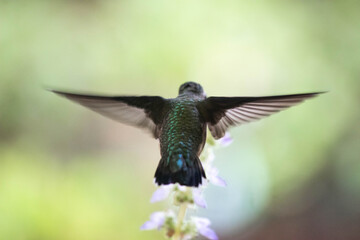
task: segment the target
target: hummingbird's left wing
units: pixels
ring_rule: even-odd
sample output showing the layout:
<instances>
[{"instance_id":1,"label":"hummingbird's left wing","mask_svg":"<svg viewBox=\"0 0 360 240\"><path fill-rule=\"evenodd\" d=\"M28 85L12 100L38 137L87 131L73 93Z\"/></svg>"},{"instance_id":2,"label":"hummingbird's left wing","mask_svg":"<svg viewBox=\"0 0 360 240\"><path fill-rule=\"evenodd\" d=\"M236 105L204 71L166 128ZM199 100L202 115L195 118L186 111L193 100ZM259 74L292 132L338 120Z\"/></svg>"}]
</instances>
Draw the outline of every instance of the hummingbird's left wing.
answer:
<instances>
[{"instance_id":1,"label":"hummingbird's left wing","mask_svg":"<svg viewBox=\"0 0 360 240\"><path fill-rule=\"evenodd\" d=\"M212 135L216 140L224 136L226 131L229 127L258 120L277 112L295 105L298 104L306 99L314 97L323 92L314 92L316 93L311 93L288 95L257 97L210 97L200 102L197 107L200 113L208 124L209 129Z\"/></svg>"},{"instance_id":2,"label":"hummingbird's left wing","mask_svg":"<svg viewBox=\"0 0 360 240\"><path fill-rule=\"evenodd\" d=\"M164 98L157 96L103 96L79 94L57 91L53 91L53 92L80 104L102 115L123 123L142 128L144 128L152 132L155 138L159 138L159 130L160 124L163 118L162 114L164 113L163 109L167 102Z\"/></svg>"}]
</instances>

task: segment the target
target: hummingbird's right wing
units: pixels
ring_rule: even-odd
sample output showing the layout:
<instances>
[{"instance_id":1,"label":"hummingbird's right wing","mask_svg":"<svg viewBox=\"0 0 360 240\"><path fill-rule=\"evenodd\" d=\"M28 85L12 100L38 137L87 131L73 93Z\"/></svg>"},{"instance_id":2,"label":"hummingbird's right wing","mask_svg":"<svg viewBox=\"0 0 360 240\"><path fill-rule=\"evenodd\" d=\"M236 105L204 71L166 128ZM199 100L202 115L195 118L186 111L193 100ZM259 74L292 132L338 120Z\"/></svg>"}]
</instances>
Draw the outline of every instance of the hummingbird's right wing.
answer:
<instances>
[{"instance_id":1,"label":"hummingbird's right wing","mask_svg":"<svg viewBox=\"0 0 360 240\"><path fill-rule=\"evenodd\" d=\"M155 138L159 138L159 127L163 117L162 115L164 107L167 103L167 100L158 96L102 96L79 94L51 90L55 93L67 98L88 108L102 115L110 118L116 121L124 123L149 130Z\"/></svg>"},{"instance_id":2,"label":"hummingbird's right wing","mask_svg":"<svg viewBox=\"0 0 360 240\"><path fill-rule=\"evenodd\" d=\"M212 135L216 140L224 136L226 131L230 126L234 126L258 120L277 112L298 104L306 99L314 97L322 92L314 92L316 93L311 93L288 95L257 97L210 97L200 102L197 107L200 113L208 124L209 129Z\"/></svg>"}]
</instances>

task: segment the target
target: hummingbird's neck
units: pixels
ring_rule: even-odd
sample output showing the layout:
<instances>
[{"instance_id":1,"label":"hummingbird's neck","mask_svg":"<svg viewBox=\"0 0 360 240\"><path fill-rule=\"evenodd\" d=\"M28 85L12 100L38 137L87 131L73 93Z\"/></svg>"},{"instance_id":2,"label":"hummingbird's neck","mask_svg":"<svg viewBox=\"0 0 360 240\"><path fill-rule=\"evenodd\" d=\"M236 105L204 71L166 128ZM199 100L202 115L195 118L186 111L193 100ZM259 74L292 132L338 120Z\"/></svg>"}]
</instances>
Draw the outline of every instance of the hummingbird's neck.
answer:
<instances>
[{"instance_id":1,"label":"hummingbird's neck","mask_svg":"<svg viewBox=\"0 0 360 240\"><path fill-rule=\"evenodd\" d=\"M176 97L178 98L187 99L189 99L204 100L206 97L205 93L201 94L197 94L196 92L196 94L191 92L185 92L180 94Z\"/></svg>"}]
</instances>

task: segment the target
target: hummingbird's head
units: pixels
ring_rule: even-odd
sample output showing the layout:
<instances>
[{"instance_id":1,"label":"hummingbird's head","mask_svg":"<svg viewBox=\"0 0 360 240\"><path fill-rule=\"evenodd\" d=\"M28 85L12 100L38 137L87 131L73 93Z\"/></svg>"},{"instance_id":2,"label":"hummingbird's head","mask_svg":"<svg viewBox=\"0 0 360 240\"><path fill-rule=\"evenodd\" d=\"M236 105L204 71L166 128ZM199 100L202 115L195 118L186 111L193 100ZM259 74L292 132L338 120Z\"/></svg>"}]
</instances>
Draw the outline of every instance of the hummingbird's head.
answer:
<instances>
[{"instance_id":1,"label":"hummingbird's head","mask_svg":"<svg viewBox=\"0 0 360 240\"><path fill-rule=\"evenodd\" d=\"M206 95L201 85L197 83L193 82L186 82L182 84L179 89L179 95L188 94L197 95L201 97L206 97Z\"/></svg>"}]
</instances>

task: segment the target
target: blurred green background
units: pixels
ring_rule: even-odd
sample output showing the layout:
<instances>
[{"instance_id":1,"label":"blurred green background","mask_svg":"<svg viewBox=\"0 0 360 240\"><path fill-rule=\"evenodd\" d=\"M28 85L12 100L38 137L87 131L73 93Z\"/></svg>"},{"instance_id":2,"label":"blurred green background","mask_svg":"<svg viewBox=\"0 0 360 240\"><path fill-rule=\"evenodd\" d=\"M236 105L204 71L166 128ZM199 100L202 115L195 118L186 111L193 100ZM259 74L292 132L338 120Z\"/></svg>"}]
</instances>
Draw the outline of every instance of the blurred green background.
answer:
<instances>
[{"instance_id":1,"label":"blurred green background","mask_svg":"<svg viewBox=\"0 0 360 240\"><path fill-rule=\"evenodd\" d=\"M358 104L360 100L360 4L356 1L181 1L157 0L151 1L129 0L118 1L102 0L0 0L0 239L13 240L162 239L163 233L155 231L142 232L138 229L148 218L151 212L168 208L168 203L149 204L149 200L156 187L153 183L153 175L160 157L158 143L143 131L111 121L44 90L46 87L107 94L130 94L176 96L180 84L186 81L198 81L209 95L226 96L287 94L325 90L329 93L261 121L231 129L234 142L229 147L216 150L216 165L228 183L228 188L209 187L205 194L209 209L193 211L192 214L208 217L221 239L293 239L360 239L360 112Z\"/></svg>"}]
</instances>

